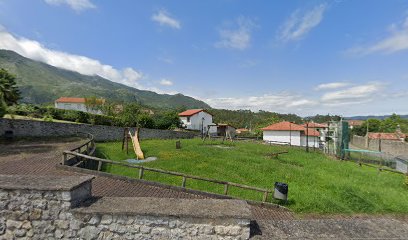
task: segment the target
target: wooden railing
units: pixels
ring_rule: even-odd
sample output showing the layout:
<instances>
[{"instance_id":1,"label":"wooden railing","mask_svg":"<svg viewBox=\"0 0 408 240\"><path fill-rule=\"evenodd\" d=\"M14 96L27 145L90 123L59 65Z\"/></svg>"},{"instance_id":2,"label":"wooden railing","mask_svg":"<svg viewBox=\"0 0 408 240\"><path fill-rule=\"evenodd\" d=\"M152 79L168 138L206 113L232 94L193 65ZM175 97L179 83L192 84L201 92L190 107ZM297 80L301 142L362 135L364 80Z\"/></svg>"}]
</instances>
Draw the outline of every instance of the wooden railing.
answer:
<instances>
[{"instance_id":1,"label":"wooden railing","mask_svg":"<svg viewBox=\"0 0 408 240\"><path fill-rule=\"evenodd\" d=\"M88 160L98 161L97 171L101 171L102 165L103 163L139 169L138 176L139 179L143 179L145 171L155 172L157 173L169 175L182 177L181 187L186 189L186 183L187 179L192 179L197 180L219 184L224 186L223 194L228 196L229 192L229 187L231 186L243 189L256 191L263 193L262 202L267 202L268 196L272 191L267 189L261 188L230 182L201 177L189 175L181 173L152 168L136 165L132 165L115 161L104 159L99 158L87 155L72 151L64 151L64 159L68 159L68 154L82 159L81 162ZM76 167L80 164L75 164Z\"/></svg>"},{"instance_id":2,"label":"wooden railing","mask_svg":"<svg viewBox=\"0 0 408 240\"><path fill-rule=\"evenodd\" d=\"M93 155L95 150L96 145L95 147L94 137L93 135L88 133L78 132L77 135L85 135L87 139L87 141L81 145L74 148L69 151L72 152L76 152L80 154L84 154L88 156ZM64 165L66 165L69 160L70 160L66 154L64 154L63 157L61 164ZM73 157L77 159L77 163L78 162L80 161L78 157L75 156Z\"/></svg>"}]
</instances>

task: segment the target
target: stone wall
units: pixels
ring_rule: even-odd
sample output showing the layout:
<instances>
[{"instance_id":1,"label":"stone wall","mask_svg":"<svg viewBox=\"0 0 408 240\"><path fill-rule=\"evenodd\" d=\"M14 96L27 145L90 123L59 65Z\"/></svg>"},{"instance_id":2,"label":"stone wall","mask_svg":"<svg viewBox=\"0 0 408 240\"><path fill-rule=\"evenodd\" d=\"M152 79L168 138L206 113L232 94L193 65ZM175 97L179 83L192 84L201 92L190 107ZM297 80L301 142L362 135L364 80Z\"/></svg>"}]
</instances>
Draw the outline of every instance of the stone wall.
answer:
<instances>
[{"instance_id":1,"label":"stone wall","mask_svg":"<svg viewBox=\"0 0 408 240\"><path fill-rule=\"evenodd\" d=\"M13 239L17 238L36 239L174 239L248 239L250 234L250 211L246 202L237 200L202 199L169 199L147 198L101 198L97 199L90 196L92 177L46 176L30 176L0 175L0 239Z\"/></svg>"},{"instance_id":2,"label":"stone wall","mask_svg":"<svg viewBox=\"0 0 408 240\"><path fill-rule=\"evenodd\" d=\"M45 137L66 136L70 136L74 135L78 132L83 132L93 134L96 141L101 141L122 140L124 129L121 127L97 125L68 123L50 122L28 120L6 119L0 117L0 136L4 135L6 131L13 131L13 135L16 137ZM197 134L192 132L182 132L166 130L150 129L141 129L139 135L141 139L162 139L185 138L192 138Z\"/></svg>"},{"instance_id":3,"label":"stone wall","mask_svg":"<svg viewBox=\"0 0 408 240\"><path fill-rule=\"evenodd\" d=\"M405 142L388 140L369 139L368 148L370 150L375 151L379 151L390 154L396 156L408 156L408 143ZM366 148L366 138L361 136L358 136L354 135L351 140L351 144L359 148L367 149Z\"/></svg>"}]
</instances>

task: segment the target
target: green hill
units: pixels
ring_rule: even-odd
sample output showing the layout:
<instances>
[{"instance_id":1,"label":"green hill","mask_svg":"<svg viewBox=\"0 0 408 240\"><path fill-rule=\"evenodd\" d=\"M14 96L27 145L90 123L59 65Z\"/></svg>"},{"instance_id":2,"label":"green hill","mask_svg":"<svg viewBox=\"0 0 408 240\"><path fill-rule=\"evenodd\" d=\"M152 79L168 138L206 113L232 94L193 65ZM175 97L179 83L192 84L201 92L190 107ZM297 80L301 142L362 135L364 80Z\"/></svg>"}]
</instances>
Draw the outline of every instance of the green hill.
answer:
<instances>
[{"instance_id":1,"label":"green hill","mask_svg":"<svg viewBox=\"0 0 408 240\"><path fill-rule=\"evenodd\" d=\"M202 101L180 94L173 95L165 94L158 94L152 91L140 90L121 84L113 82L99 76L89 76L51 66L47 64L26 58L12 51L4 50L0 50L0 68L4 68L16 76L17 84L22 94L22 98L21 102L41 104L42 103L51 103L56 99L62 96L73 97L86 97L93 96L102 97L110 100L127 102L136 101L144 105L159 108L175 108L184 106L187 108L211 108L207 104Z\"/></svg>"}]
</instances>

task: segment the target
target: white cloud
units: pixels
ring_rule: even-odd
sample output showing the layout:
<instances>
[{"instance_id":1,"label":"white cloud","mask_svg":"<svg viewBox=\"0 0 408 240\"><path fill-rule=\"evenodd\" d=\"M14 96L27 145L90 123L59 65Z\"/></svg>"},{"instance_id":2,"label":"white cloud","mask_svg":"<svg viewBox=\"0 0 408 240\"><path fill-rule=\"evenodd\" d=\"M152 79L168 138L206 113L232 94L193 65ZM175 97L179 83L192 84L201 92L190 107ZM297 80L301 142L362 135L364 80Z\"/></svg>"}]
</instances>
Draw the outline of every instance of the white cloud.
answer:
<instances>
[{"instance_id":1,"label":"white cloud","mask_svg":"<svg viewBox=\"0 0 408 240\"><path fill-rule=\"evenodd\" d=\"M280 30L278 38L283 41L296 41L302 38L322 21L324 13L327 8L327 4L321 4L306 12L302 16L299 10L296 10L290 17L283 25Z\"/></svg>"},{"instance_id":2,"label":"white cloud","mask_svg":"<svg viewBox=\"0 0 408 240\"><path fill-rule=\"evenodd\" d=\"M321 90L336 89L348 86L350 85L350 83L344 82L334 82L330 83L326 83L320 84L314 88L316 89L314 90Z\"/></svg>"},{"instance_id":3,"label":"white cloud","mask_svg":"<svg viewBox=\"0 0 408 240\"><path fill-rule=\"evenodd\" d=\"M239 17L236 21L238 28L233 30L225 28L219 30L221 40L214 45L217 47L222 48L226 48L244 50L250 46L251 38L251 33L254 27L257 27L252 20L248 18L243 17Z\"/></svg>"},{"instance_id":4,"label":"white cloud","mask_svg":"<svg viewBox=\"0 0 408 240\"><path fill-rule=\"evenodd\" d=\"M294 94L287 93L283 92L284 93L272 94L266 94L262 96L235 97L225 98L218 98L204 99L209 105L216 108L236 109L249 109L255 111L261 110L265 110L277 112L283 112L287 113L292 112L298 112L312 107L319 103L315 101L310 99L306 99L301 96Z\"/></svg>"},{"instance_id":5,"label":"white cloud","mask_svg":"<svg viewBox=\"0 0 408 240\"><path fill-rule=\"evenodd\" d=\"M160 84L160 85L167 86L172 86L173 84L173 82L169 80L165 79L161 79Z\"/></svg>"},{"instance_id":6,"label":"white cloud","mask_svg":"<svg viewBox=\"0 0 408 240\"><path fill-rule=\"evenodd\" d=\"M97 7L89 0L44 0L47 4L54 5L67 5L74 10L78 12L80 12L87 9L92 9Z\"/></svg>"},{"instance_id":7,"label":"white cloud","mask_svg":"<svg viewBox=\"0 0 408 240\"><path fill-rule=\"evenodd\" d=\"M388 53L388 54L404 50L408 50L408 16L403 23L399 24L394 24L389 27L390 35L376 43L371 45L352 48L345 52L349 54L356 55L363 55L377 52Z\"/></svg>"},{"instance_id":8,"label":"white cloud","mask_svg":"<svg viewBox=\"0 0 408 240\"><path fill-rule=\"evenodd\" d=\"M374 101L373 100L379 97L383 94L381 93L384 88L384 84L376 83L370 83L363 85L355 86L342 90L329 92L322 95L321 100L322 104L333 105L338 105L357 104Z\"/></svg>"},{"instance_id":9,"label":"white cloud","mask_svg":"<svg viewBox=\"0 0 408 240\"><path fill-rule=\"evenodd\" d=\"M119 70L110 65L103 64L97 60L83 56L71 54L65 52L48 49L40 43L36 41L14 36L3 29L4 30L0 30L0 49L5 49L14 51L26 57L46 63L53 66L81 73L87 75L98 75L114 82L121 83L126 85L143 89L143 87L139 84L139 80L143 77L143 74L131 68L126 68L122 70Z\"/></svg>"},{"instance_id":10,"label":"white cloud","mask_svg":"<svg viewBox=\"0 0 408 240\"><path fill-rule=\"evenodd\" d=\"M181 28L181 26L180 22L176 19L171 17L169 13L164 9L161 9L156 13L152 15L152 20L158 23L163 26L168 26L172 28L179 29Z\"/></svg>"}]
</instances>

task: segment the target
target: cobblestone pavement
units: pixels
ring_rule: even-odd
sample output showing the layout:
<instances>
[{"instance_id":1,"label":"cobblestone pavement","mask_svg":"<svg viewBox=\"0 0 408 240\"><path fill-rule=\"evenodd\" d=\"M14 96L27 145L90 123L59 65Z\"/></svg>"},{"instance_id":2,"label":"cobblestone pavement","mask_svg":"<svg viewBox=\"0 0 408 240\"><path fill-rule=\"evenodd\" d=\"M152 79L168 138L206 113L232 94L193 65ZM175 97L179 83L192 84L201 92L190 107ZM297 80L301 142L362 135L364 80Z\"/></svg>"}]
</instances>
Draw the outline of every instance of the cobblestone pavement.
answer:
<instances>
[{"instance_id":1,"label":"cobblestone pavement","mask_svg":"<svg viewBox=\"0 0 408 240\"><path fill-rule=\"evenodd\" d=\"M252 206L253 219L255 219L253 235L253 239L408 239L408 216L393 216L389 215L375 216L371 215L333 216L305 215L300 219L291 212L283 208L269 208L257 206ZM0 142L0 174L23 174L54 175L75 175L80 173L58 170L54 167L62 159L62 151L73 148L81 143L81 139L68 139L55 141L38 140L22 140L10 143ZM146 184L141 182L137 183L97 175L93 182L93 195L98 196L133 197L134 196L172 198L206 198L206 195L194 194Z\"/></svg>"}]
</instances>

